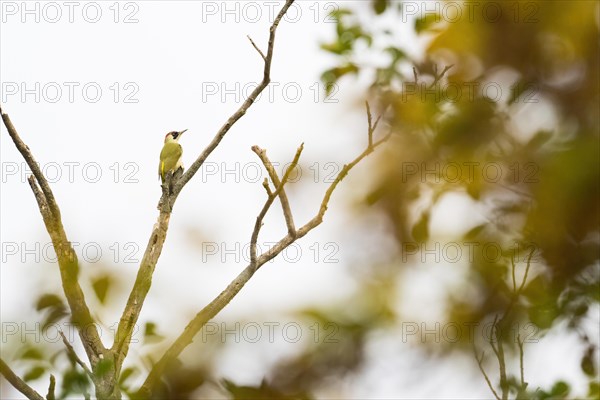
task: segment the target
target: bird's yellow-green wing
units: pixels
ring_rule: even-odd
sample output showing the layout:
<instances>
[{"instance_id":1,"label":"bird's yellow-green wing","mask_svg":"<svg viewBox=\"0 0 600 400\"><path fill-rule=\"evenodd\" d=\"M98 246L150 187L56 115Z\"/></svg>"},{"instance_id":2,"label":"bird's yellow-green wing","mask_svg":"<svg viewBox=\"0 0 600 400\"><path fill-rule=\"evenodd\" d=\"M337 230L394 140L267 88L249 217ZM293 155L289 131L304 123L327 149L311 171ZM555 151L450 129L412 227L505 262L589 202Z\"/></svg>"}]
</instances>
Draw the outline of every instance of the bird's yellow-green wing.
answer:
<instances>
[{"instance_id":1,"label":"bird's yellow-green wing","mask_svg":"<svg viewBox=\"0 0 600 400\"><path fill-rule=\"evenodd\" d=\"M166 173L176 168L178 162L181 157L182 153L182 146L178 143L166 143L163 147L160 156L159 171L159 175L162 180L164 180Z\"/></svg>"}]
</instances>

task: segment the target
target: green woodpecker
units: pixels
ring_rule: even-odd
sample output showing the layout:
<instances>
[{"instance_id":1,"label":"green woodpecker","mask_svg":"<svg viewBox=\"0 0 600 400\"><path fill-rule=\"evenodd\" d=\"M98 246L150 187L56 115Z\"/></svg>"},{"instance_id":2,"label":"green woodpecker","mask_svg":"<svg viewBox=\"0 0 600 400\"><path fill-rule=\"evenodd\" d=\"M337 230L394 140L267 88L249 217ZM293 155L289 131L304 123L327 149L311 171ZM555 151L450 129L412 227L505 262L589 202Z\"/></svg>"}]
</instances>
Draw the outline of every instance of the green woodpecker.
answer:
<instances>
[{"instance_id":1,"label":"green woodpecker","mask_svg":"<svg viewBox=\"0 0 600 400\"><path fill-rule=\"evenodd\" d=\"M169 172L174 173L180 168L183 169L182 160L182 147L178 142L182 134L188 130L186 129L179 132L176 131L170 132L165 136L164 145L160 154L159 175L163 183L164 183L166 177Z\"/></svg>"}]
</instances>

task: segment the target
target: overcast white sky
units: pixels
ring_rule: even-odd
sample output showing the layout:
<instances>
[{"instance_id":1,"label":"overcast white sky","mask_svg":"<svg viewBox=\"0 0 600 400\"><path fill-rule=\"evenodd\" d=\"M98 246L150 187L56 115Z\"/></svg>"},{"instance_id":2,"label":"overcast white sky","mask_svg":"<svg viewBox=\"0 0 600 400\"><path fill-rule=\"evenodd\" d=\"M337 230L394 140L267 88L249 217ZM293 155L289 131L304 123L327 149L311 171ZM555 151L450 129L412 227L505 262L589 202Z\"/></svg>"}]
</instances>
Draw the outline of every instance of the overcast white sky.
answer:
<instances>
[{"instance_id":1,"label":"overcast white sky","mask_svg":"<svg viewBox=\"0 0 600 400\"><path fill-rule=\"evenodd\" d=\"M249 35L265 51L268 28L282 2L139 1L131 2L2 2L0 37L1 104L47 174L60 206L66 230L83 263L83 276L92 276L108 270L122 275L127 294L156 216L160 187L157 178L158 155L167 131L189 129L182 139L185 165L189 165L262 77L262 61L245 36ZM265 196L261 183L265 175L250 147L255 144L264 147L281 172L301 142L305 143L300 169L306 182L289 191L297 225L315 215L328 177L359 152L365 141L366 119L356 108L362 102L360 85L343 83L330 99L325 100L319 75L335 61L318 49L319 42L333 37L334 25L328 21L327 13L342 6L363 7L356 2L299 1L278 29L272 72L272 84L247 114L235 125L177 201L165 247L154 276L154 283L141 318L156 321L164 334L178 333L190 317L222 290L244 266L251 229ZM347 271L349 264L374 259L367 243L378 239L379 222L350 215L353 200L364 194L365 168L354 171L334 196L324 224L259 272L218 318L225 320L245 319L249 313L276 322L286 310L340 298L352 292L354 284ZM57 270L48 260L53 251L26 179L26 166L2 126L0 130L2 267L0 271L1 322L34 324L32 294L60 290ZM407 344L384 337L373 345L370 371L347 388L356 397L414 398L489 397L488 389L479 375L459 374L448 379L447 371L457 366L442 365L430 384L416 383L410 374L411 364L423 362ZM222 373L238 383L257 384L262 377L258 368L235 368L234 356L223 361ZM265 249L286 232L279 208L274 207L258 241ZM116 322L126 298L114 298L99 316L107 328ZM14 395L3 383L2 393ZM367 226L369 239L359 232ZM403 38L410 40L408 24ZM38 382L42 392L47 383Z\"/></svg>"}]
</instances>

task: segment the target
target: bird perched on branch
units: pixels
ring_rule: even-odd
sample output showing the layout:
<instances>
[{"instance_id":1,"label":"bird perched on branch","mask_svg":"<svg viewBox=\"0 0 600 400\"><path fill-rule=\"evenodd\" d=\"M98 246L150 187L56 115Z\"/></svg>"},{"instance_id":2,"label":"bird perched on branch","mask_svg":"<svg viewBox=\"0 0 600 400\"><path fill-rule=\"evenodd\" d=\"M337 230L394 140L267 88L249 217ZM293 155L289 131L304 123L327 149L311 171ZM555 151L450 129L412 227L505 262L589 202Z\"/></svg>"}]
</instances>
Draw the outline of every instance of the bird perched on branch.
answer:
<instances>
[{"instance_id":1,"label":"bird perched on branch","mask_svg":"<svg viewBox=\"0 0 600 400\"><path fill-rule=\"evenodd\" d=\"M163 184L168 173L174 174L180 167L183 171L182 158L182 147L178 142L182 134L188 130L186 129L180 132L176 131L169 132L164 138L164 145L160 154L159 175Z\"/></svg>"}]
</instances>

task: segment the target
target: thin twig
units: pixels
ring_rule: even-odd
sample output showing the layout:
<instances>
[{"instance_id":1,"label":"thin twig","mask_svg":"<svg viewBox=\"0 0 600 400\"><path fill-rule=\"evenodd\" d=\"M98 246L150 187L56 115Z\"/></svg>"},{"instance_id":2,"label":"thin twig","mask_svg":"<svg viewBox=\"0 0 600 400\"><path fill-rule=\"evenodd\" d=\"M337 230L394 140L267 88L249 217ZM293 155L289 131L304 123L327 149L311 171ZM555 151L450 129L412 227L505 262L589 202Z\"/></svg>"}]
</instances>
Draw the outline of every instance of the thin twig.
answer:
<instances>
[{"instance_id":1,"label":"thin twig","mask_svg":"<svg viewBox=\"0 0 600 400\"><path fill-rule=\"evenodd\" d=\"M418 74L416 69L417 68L413 66L412 68L413 72L415 86L418 82Z\"/></svg>"},{"instance_id":2,"label":"thin twig","mask_svg":"<svg viewBox=\"0 0 600 400\"><path fill-rule=\"evenodd\" d=\"M264 178L262 185L265 189L269 198L272 194L272 192L268 182L268 179L266 178Z\"/></svg>"},{"instance_id":3,"label":"thin twig","mask_svg":"<svg viewBox=\"0 0 600 400\"><path fill-rule=\"evenodd\" d=\"M496 356L497 358L498 356L498 350L494 343L494 339L496 327L497 327L498 315L495 315L495 317L492 325L492 329L489 341L489 343Z\"/></svg>"},{"instance_id":4,"label":"thin twig","mask_svg":"<svg viewBox=\"0 0 600 400\"><path fill-rule=\"evenodd\" d=\"M524 375L524 348L523 350L524 343L525 342L521 341L520 333L518 333L517 336L517 340L519 351L520 374L520 384L521 390L525 390L527 385L525 382Z\"/></svg>"},{"instance_id":5,"label":"thin twig","mask_svg":"<svg viewBox=\"0 0 600 400\"><path fill-rule=\"evenodd\" d=\"M499 321L501 323L504 321L517 303L527 281L528 276L531 264L531 260L533 255L535 251L535 248L533 248L528 257L526 264L526 268L525 273L523 279L520 284L518 289L516 289L515 268L514 257L512 261L513 287L513 292L510 298L510 301L505 310L502 316Z\"/></svg>"},{"instance_id":6,"label":"thin twig","mask_svg":"<svg viewBox=\"0 0 600 400\"><path fill-rule=\"evenodd\" d=\"M266 60L266 58L264 54L258 47L253 40L248 34L247 37L250 41L253 46L261 56L262 57L265 62Z\"/></svg>"},{"instance_id":7,"label":"thin twig","mask_svg":"<svg viewBox=\"0 0 600 400\"><path fill-rule=\"evenodd\" d=\"M442 72L438 75L437 72L437 64L435 67L435 75L434 80L430 86L429 87L429 88L433 88L443 77L449 69L450 69L455 65L451 64L453 65L446 66Z\"/></svg>"},{"instance_id":8,"label":"thin twig","mask_svg":"<svg viewBox=\"0 0 600 400\"><path fill-rule=\"evenodd\" d=\"M483 367L482 363L484 358L485 352L482 352L481 357L477 357L477 352L475 347L474 345L474 349L475 357L477 361L479 368L485 379L488 385L488 386L494 395L494 396L497 400L501 400L494 388L488 376Z\"/></svg>"},{"instance_id":9,"label":"thin twig","mask_svg":"<svg viewBox=\"0 0 600 400\"><path fill-rule=\"evenodd\" d=\"M12 370L0 357L0 372L11 385L24 395L31 400L44 400L44 398L24 381L12 371Z\"/></svg>"},{"instance_id":10,"label":"thin twig","mask_svg":"<svg viewBox=\"0 0 600 400\"><path fill-rule=\"evenodd\" d=\"M496 323L495 328L497 344L497 356L499 365L500 379L500 386L502 390L502 400L507 400L509 388L506 371L506 367L504 351L503 346L503 331L501 327L500 331Z\"/></svg>"},{"instance_id":11,"label":"thin twig","mask_svg":"<svg viewBox=\"0 0 600 400\"><path fill-rule=\"evenodd\" d=\"M38 184L34 176L32 175L28 177L28 182L36 200L41 214L44 221L45 225L53 225L53 214L52 214L45 197Z\"/></svg>"},{"instance_id":12,"label":"thin twig","mask_svg":"<svg viewBox=\"0 0 600 400\"><path fill-rule=\"evenodd\" d=\"M372 116L370 106L368 102L369 101L365 101L366 106L368 125L368 144L369 148L373 146L373 134L375 131L377 127L381 117L381 115L378 116L373 125L372 120Z\"/></svg>"},{"instance_id":13,"label":"thin twig","mask_svg":"<svg viewBox=\"0 0 600 400\"><path fill-rule=\"evenodd\" d=\"M526 263L526 268L525 272L524 277L518 290L516 293L517 296L521 294L522 290L523 290L527 280L531 262L532 257L535 251L535 248L532 248Z\"/></svg>"},{"instance_id":14,"label":"thin twig","mask_svg":"<svg viewBox=\"0 0 600 400\"><path fill-rule=\"evenodd\" d=\"M54 375L51 374L50 377L50 382L47 395L46 396L46 400L55 400L55 388L56 380L54 376Z\"/></svg>"},{"instance_id":15,"label":"thin twig","mask_svg":"<svg viewBox=\"0 0 600 400\"><path fill-rule=\"evenodd\" d=\"M514 253L511 257L511 265L512 279L513 289L513 293L516 293L516 283L515 272L515 268Z\"/></svg>"},{"instance_id":16,"label":"thin twig","mask_svg":"<svg viewBox=\"0 0 600 400\"><path fill-rule=\"evenodd\" d=\"M60 220L61 216L54 196L49 184L45 178L39 164L35 159L29 148L22 140L18 134L9 116L0 110L3 122L18 151L20 152L41 188L47 201L51 211L56 220Z\"/></svg>"},{"instance_id":17,"label":"thin twig","mask_svg":"<svg viewBox=\"0 0 600 400\"><path fill-rule=\"evenodd\" d=\"M75 351L73 347L64 334L62 330L59 330L60 335L69 355L69 358L78 364L91 379L94 382L94 375L88 367L78 356Z\"/></svg>"},{"instance_id":18,"label":"thin twig","mask_svg":"<svg viewBox=\"0 0 600 400\"><path fill-rule=\"evenodd\" d=\"M368 147L372 146L372 116L370 108L368 101L365 101L366 109L367 113L368 131Z\"/></svg>"},{"instance_id":19,"label":"thin twig","mask_svg":"<svg viewBox=\"0 0 600 400\"><path fill-rule=\"evenodd\" d=\"M500 382L500 386L502 390L502 400L507 400L508 392L508 385L506 373L506 369L504 353L502 340L502 332L498 326L503 320L504 316L499 322L498 315L495 315L494 321L492 325L492 333L490 336L489 343L493 350L495 354L499 364ZM495 338L495 344L494 341L494 336Z\"/></svg>"}]
</instances>

